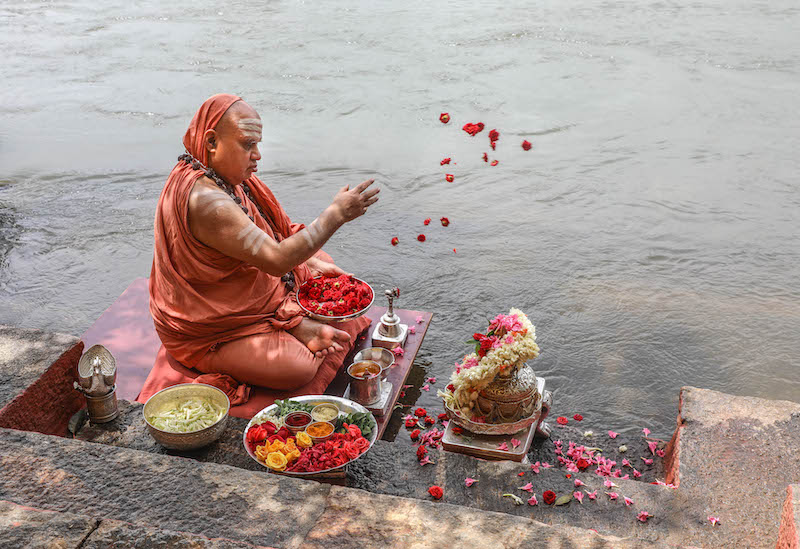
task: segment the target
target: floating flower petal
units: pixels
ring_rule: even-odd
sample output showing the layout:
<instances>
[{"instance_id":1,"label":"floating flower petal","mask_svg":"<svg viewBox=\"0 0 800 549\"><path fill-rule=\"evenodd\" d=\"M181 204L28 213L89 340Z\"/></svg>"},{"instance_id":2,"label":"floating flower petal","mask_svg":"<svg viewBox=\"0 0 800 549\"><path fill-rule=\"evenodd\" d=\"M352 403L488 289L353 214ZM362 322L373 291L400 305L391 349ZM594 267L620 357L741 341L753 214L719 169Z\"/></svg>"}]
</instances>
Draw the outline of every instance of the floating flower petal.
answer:
<instances>
[{"instance_id":1,"label":"floating flower petal","mask_svg":"<svg viewBox=\"0 0 800 549\"><path fill-rule=\"evenodd\" d=\"M454 175L452 174L446 174L445 178L447 182L453 182L454 180Z\"/></svg>"},{"instance_id":2,"label":"floating flower petal","mask_svg":"<svg viewBox=\"0 0 800 549\"><path fill-rule=\"evenodd\" d=\"M532 144L529 141L525 140L524 140L521 145L523 149L523 150L527 151L531 149Z\"/></svg>"},{"instance_id":3,"label":"floating flower petal","mask_svg":"<svg viewBox=\"0 0 800 549\"><path fill-rule=\"evenodd\" d=\"M450 222L448 218L446 217L442 217L441 219L440 217L440 221L442 225L442 226L446 227L449 226Z\"/></svg>"},{"instance_id":4,"label":"floating flower petal","mask_svg":"<svg viewBox=\"0 0 800 549\"><path fill-rule=\"evenodd\" d=\"M439 119L443 124L447 124L450 120L450 116L449 113L441 113Z\"/></svg>"},{"instance_id":5,"label":"floating flower petal","mask_svg":"<svg viewBox=\"0 0 800 549\"><path fill-rule=\"evenodd\" d=\"M451 160L451 158L450 157L446 157L440 161L440 165L443 165L450 164Z\"/></svg>"}]
</instances>

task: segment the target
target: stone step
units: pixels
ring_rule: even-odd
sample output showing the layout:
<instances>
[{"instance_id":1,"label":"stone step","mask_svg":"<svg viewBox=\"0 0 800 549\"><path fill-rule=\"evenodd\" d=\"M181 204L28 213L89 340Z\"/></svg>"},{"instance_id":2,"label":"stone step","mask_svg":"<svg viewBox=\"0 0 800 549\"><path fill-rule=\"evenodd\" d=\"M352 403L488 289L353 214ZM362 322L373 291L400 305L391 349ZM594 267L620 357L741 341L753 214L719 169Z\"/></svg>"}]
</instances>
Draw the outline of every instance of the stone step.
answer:
<instances>
[{"instance_id":1,"label":"stone step","mask_svg":"<svg viewBox=\"0 0 800 549\"><path fill-rule=\"evenodd\" d=\"M191 534L164 530L108 519L99 519L74 513L47 511L0 501L0 546L5 549L28 548L91 549L106 549L110 547L158 547L167 548L190 547L198 549L250 549L259 547L251 544L222 539L211 539ZM260 549L272 549L264 547Z\"/></svg>"},{"instance_id":2,"label":"stone step","mask_svg":"<svg viewBox=\"0 0 800 549\"><path fill-rule=\"evenodd\" d=\"M710 516L720 517L721 523L709 533L706 542L710 545L721 547L775 547L788 485L800 483L800 404L787 401L774 401L751 397L734 396L710 390L684 386L681 391L678 427L668 450L671 463L667 480L679 485L678 491L705 505L691 519L703 522Z\"/></svg>"},{"instance_id":3,"label":"stone step","mask_svg":"<svg viewBox=\"0 0 800 549\"><path fill-rule=\"evenodd\" d=\"M585 529L543 523L530 518L431 501L368 493L362 490L340 487L228 466L21 431L0 429L0 499L40 509L98 518L101 526L107 520L124 521L130 526L108 525L116 534L102 532L104 541L126 534L135 535L137 528L148 528L169 533L184 532L205 538L284 548L443 547L489 546L510 548L536 546L559 547L615 547L630 548L668 546L659 540L649 541L601 535ZM76 517L64 515L59 520L73 521L77 532L83 524Z\"/></svg>"}]
</instances>

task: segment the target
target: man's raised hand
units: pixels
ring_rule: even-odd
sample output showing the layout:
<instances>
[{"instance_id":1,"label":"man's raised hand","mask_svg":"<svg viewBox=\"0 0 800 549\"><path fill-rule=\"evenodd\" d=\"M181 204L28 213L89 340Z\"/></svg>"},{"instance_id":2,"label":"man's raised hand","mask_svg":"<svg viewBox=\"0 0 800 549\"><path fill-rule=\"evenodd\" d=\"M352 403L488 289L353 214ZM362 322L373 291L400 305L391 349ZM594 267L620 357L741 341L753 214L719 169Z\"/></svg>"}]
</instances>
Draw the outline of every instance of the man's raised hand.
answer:
<instances>
[{"instance_id":1,"label":"man's raised hand","mask_svg":"<svg viewBox=\"0 0 800 549\"><path fill-rule=\"evenodd\" d=\"M352 189L347 185L341 189L334 198L333 204L338 208L345 222L351 221L366 213L367 209L378 200L377 195L380 191L380 188L368 189L374 182L373 178L358 185Z\"/></svg>"}]
</instances>

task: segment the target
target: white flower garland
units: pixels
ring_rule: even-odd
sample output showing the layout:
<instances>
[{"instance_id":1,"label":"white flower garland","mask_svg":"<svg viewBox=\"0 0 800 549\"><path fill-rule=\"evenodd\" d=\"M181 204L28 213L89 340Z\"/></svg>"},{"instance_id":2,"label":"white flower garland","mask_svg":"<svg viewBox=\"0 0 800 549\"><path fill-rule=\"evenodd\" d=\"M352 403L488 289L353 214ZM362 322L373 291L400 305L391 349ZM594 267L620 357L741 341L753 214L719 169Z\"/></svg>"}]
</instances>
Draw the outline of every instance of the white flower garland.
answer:
<instances>
[{"instance_id":1,"label":"white flower garland","mask_svg":"<svg viewBox=\"0 0 800 549\"><path fill-rule=\"evenodd\" d=\"M516 316L522 326L521 330L508 333L502 336L503 345L488 351L481 359L475 352L465 356L457 367L457 371L452 374L450 381L454 390L438 391L438 396L442 397L447 406L469 418L475 405L479 392L490 384L500 372L509 367L518 368L526 361L538 357L540 349L536 343L535 327L523 312L512 307L508 316L512 317ZM513 341L508 341L508 335L513 336Z\"/></svg>"}]
</instances>

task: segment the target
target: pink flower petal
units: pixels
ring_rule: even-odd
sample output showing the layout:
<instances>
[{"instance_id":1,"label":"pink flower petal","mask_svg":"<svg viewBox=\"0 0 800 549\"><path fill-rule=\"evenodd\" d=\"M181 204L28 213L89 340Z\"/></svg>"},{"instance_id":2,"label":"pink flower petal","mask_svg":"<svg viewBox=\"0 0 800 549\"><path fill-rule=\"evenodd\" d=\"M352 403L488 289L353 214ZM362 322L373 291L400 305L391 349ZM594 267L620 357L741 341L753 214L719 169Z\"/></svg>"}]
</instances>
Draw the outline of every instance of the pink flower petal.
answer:
<instances>
[{"instance_id":1,"label":"pink flower petal","mask_svg":"<svg viewBox=\"0 0 800 549\"><path fill-rule=\"evenodd\" d=\"M527 500L528 505L534 506L538 505L538 501L535 494L531 494L533 495Z\"/></svg>"},{"instance_id":2,"label":"pink flower petal","mask_svg":"<svg viewBox=\"0 0 800 549\"><path fill-rule=\"evenodd\" d=\"M477 479L473 479L473 478L468 477L466 478L465 479L465 483L466 487L468 487L472 486L476 481L477 483Z\"/></svg>"},{"instance_id":3,"label":"pink flower petal","mask_svg":"<svg viewBox=\"0 0 800 549\"><path fill-rule=\"evenodd\" d=\"M624 499L626 506L629 506L633 504L634 503L633 500L627 497L624 497Z\"/></svg>"},{"instance_id":4,"label":"pink flower petal","mask_svg":"<svg viewBox=\"0 0 800 549\"><path fill-rule=\"evenodd\" d=\"M416 332L416 327L412 325L408 327L408 330L410 334L415 334Z\"/></svg>"},{"instance_id":5,"label":"pink flower petal","mask_svg":"<svg viewBox=\"0 0 800 549\"><path fill-rule=\"evenodd\" d=\"M508 451L509 449L506 442L502 442L504 443L499 444L497 449L505 451Z\"/></svg>"},{"instance_id":6,"label":"pink flower petal","mask_svg":"<svg viewBox=\"0 0 800 549\"><path fill-rule=\"evenodd\" d=\"M420 315L415 318L416 323L422 323L424 322L424 318L422 315Z\"/></svg>"},{"instance_id":7,"label":"pink flower petal","mask_svg":"<svg viewBox=\"0 0 800 549\"><path fill-rule=\"evenodd\" d=\"M578 487L586 485L579 479L575 479L574 484L575 487Z\"/></svg>"},{"instance_id":8,"label":"pink flower petal","mask_svg":"<svg viewBox=\"0 0 800 549\"><path fill-rule=\"evenodd\" d=\"M615 439L618 435L619 434L613 431L609 430L608 432L608 436L613 439Z\"/></svg>"},{"instance_id":9,"label":"pink flower petal","mask_svg":"<svg viewBox=\"0 0 800 549\"><path fill-rule=\"evenodd\" d=\"M427 382L431 384L432 384L436 383L437 379L437 378L432 376L432 377L427 378Z\"/></svg>"},{"instance_id":10,"label":"pink flower petal","mask_svg":"<svg viewBox=\"0 0 800 549\"><path fill-rule=\"evenodd\" d=\"M641 472L637 471L639 470L634 469L633 472L633 476L636 480L637 479L641 477Z\"/></svg>"},{"instance_id":11,"label":"pink flower petal","mask_svg":"<svg viewBox=\"0 0 800 549\"><path fill-rule=\"evenodd\" d=\"M421 387L422 392L423 391L430 391L430 386L427 384L426 384Z\"/></svg>"},{"instance_id":12,"label":"pink flower petal","mask_svg":"<svg viewBox=\"0 0 800 549\"><path fill-rule=\"evenodd\" d=\"M657 456L661 458L663 458L665 455L665 451L663 450L657 450L656 453Z\"/></svg>"},{"instance_id":13,"label":"pink flower petal","mask_svg":"<svg viewBox=\"0 0 800 549\"><path fill-rule=\"evenodd\" d=\"M651 431L647 428L643 428L642 431L645 437L647 437L650 433Z\"/></svg>"},{"instance_id":14,"label":"pink flower petal","mask_svg":"<svg viewBox=\"0 0 800 549\"><path fill-rule=\"evenodd\" d=\"M648 465L652 465L654 460L651 458L646 458L642 457L641 459Z\"/></svg>"},{"instance_id":15,"label":"pink flower petal","mask_svg":"<svg viewBox=\"0 0 800 549\"><path fill-rule=\"evenodd\" d=\"M510 442L514 448L517 448L521 443L522 442L515 438L512 438Z\"/></svg>"},{"instance_id":16,"label":"pink flower petal","mask_svg":"<svg viewBox=\"0 0 800 549\"><path fill-rule=\"evenodd\" d=\"M631 466L630 462L627 459L623 458L622 463L623 466L631 467Z\"/></svg>"},{"instance_id":17,"label":"pink flower petal","mask_svg":"<svg viewBox=\"0 0 800 549\"><path fill-rule=\"evenodd\" d=\"M404 354L404 350L399 346L398 346L391 350L397 356L402 357Z\"/></svg>"},{"instance_id":18,"label":"pink flower petal","mask_svg":"<svg viewBox=\"0 0 800 549\"><path fill-rule=\"evenodd\" d=\"M648 446L651 452L651 455L655 454L655 450L657 449L658 445L658 441L648 441Z\"/></svg>"},{"instance_id":19,"label":"pink flower petal","mask_svg":"<svg viewBox=\"0 0 800 549\"><path fill-rule=\"evenodd\" d=\"M604 486L607 488L616 487L618 486L613 482L609 480L605 480L604 482Z\"/></svg>"},{"instance_id":20,"label":"pink flower petal","mask_svg":"<svg viewBox=\"0 0 800 549\"><path fill-rule=\"evenodd\" d=\"M427 464L433 464L436 462L431 461L428 455L425 455L422 460L419 461L419 463L422 467L423 466Z\"/></svg>"},{"instance_id":21,"label":"pink flower petal","mask_svg":"<svg viewBox=\"0 0 800 549\"><path fill-rule=\"evenodd\" d=\"M541 465L542 467L546 468L550 468L553 466L546 462L542 462Z\"/></svg>"},{"instance_id":22,"label":"pink flower petal","mask_svg":"<svg viewBox=\"0 0 800 549\"><path fill-rule=\"evenodd\" d=\"M711 522L712 526L716 526L719 522L720 524L720 520L718 517L710 516L708 518L709 522Z\"/></svg>"},{"instance_id":23,"label":"pink flower petal","mask_svg":"<svg viewBox=\"0 0 800 549\"><path fill-rule=\"evenodd\" d=\"M531 468L535 474L539 474L540 472L540 462L537 461L536 463L531 465Z\"/></svg>"},{"instance_id":24,"label":"pink flower petal","mask_svg":"<svg viewBox=\"0 0 800 549\"><path fill-rule=\"evenodd\" d=\"M651 516L654 516L645 511L641 511L637 516L638 520L642 522L646 522Z\"/></svg>"},{"instance_id":25,"label":"pink flower petal","mask_svg":"<svg viewBox=\"0 0 800 549\"><path fill-rule=\"evenodd\" d=\"M597 490L596 490L592 492L588 492L587 490L586 494L589 498L591 500L596 500L597 494Z\"/></svg>"},{"instance_id":26,"label":"pink flower petal","mask_svg":"<svg viewBox=\"0 0 800 549\"><path fill-rule=\"evenodd\" d=\"M573 493L573 497L576 499L582 504L583 499L584 495L581 491L576 491Z\"/></svg>"},{"instance_id":27,"label":"pink flower petal","mask_svg":"<svg viewBox=\"0 0 800 549\"><path fill-rule=\"evenodd\" d=\"M531 484L530 482L525 485L521 487L518 487L518 489L527 491L532 493L532 482Z\"/></svg>"},{"instance_id":28,"label":"pink flower petal","mask_svg":"<svg viewBox=\"0 0 800 549\"><path fill-rule=\"evenodd\" d=\"M606 492L606 496L607 494L611 500L615 500L618 498L618 494L614 492Z\"/></svg>"}]
</instances>

